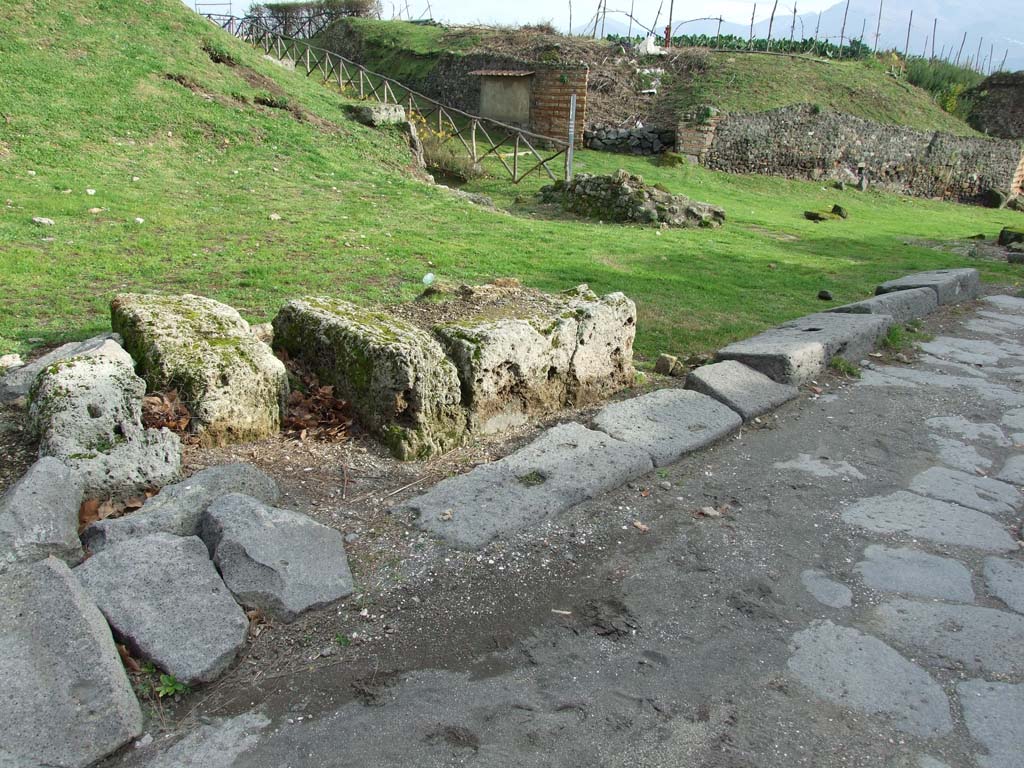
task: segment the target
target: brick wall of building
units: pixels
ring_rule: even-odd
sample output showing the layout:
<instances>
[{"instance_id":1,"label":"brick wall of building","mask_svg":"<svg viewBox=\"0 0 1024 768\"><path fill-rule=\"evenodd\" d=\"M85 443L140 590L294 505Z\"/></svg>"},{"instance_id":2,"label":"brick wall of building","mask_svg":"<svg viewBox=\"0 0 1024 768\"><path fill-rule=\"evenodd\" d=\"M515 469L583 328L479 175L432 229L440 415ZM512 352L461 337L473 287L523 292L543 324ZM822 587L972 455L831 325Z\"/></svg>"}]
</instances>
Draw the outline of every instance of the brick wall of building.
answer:
<instances>
[{"instance_id":1,"label":"brick wall of building","mask_svg":"<svg viewBox=\"0 0 1024 768\"><path fill-rule=\"evenodd\" d=\"M532 79L532 86L530 120L530 130L535 133L557 139L567 139L569 122L570 98L574 92L577 97L575 132L577 145L582 145L586 113L587 89L589 70L584 67L576 69L537 69Z\"/></svg>"}]
</instances>

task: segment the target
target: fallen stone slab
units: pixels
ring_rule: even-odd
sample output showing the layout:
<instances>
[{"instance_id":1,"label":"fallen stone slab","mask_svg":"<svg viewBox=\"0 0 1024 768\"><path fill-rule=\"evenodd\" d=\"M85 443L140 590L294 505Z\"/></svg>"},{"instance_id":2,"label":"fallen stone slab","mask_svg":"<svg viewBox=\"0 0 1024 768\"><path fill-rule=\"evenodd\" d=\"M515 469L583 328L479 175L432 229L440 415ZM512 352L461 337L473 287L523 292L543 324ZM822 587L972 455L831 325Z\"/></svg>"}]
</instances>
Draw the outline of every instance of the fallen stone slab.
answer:
<instances>
[{"instance_id":1,"label":"fallen stone slab","mask_svg":"<svg viewBox=\"0 0 1024 768\"><path fill-rule=\"evenodd\" d=\"M920 737L937 737L951 732L953 727L949 703L940 685L922 668L911 662L880 640L851 628L841 627L825 620L795 634L792 643L793 652L787 665L794 676L817 696L830 702L862 713L884 717L900 730Z\"/></svg>"},{"instance_id":2,"label":"fallen stone slab","mask_svg":"<svg viewBox=\"0 0 1024 768\"><path fill-rule=\"evenodd\" d=\"M172 482L180 476L181 449L178 437L169 431L146 429L142 423L141 405L146 383L135 374L133 359L112 339L77 355L50 365L38 375L29 394L29 419L33 432L40 437L39 452L41 457L52 456L69 465L82 479L86 495L122 497Z\"/></svg>"},{"instance_id":3,"label":"fallen stone slab","mask_svg":"<svg viewBox=\"0 0 1024 768\"><path fill-rule=\"evenodd\" d=\"M306 366L324 384L335 385L338 396L349 400L362 423L380 436L396 456L403 459L420 459L452 449L464 440L467 416L461 407L461 389L457 368L445 355L441 345L429 333L401 319L341 301L322 298L311 298L288 302L273 320L275 346Z\"/></svg>"},{"instance_id":4,"label":"fallen stone slab","mask_svg":"<svg viewBox=\"0 0 1024 768\"><path fill-rule=\"evenodd\" d=\"M351 594L353 585L341 534L297 512L271 507L254 498L240 494L230 494L213 502L203 515L202 536L225 583L240 604L255 609L276 620L290 622L307 610L325 606Z\"/></svg>"},{"instance_id":5,"label":"fallen stone slab","mask_svg":"<svg viewBox=\"0 0 1024 768\"><path fill-rule=\"evenodd\" d=\"M196 536L200 534L202 516L211 503L223 496L233 493L241 493L271 505L278 502L280 493L277 483L270 477L250 464L234 463L207 468L178 483L164 487L158 494L150 498L136 511L123 517L101 520L91 524L82 532L82 542L93 552L97 552L112 544L155 533L166 533L178 536Z\"/></svg>"},{"instance_id":6,"label":"fallen stone slab","mask_svg":"<svg viewBox=\"0 0 1024 768\"><path fill-rule=\"evenodd\" d=\"M1024 484L1024 455L1016 455L1008 458L997 476L998 480L1020 486Z\"/></svg>"},{"instance_id":7,"label":"fallen stone slab","mask_svg":"<svg viewBox=\"0 0 1024 768\"><path fill-rule=\"evenodd\" d=\"M111 545L88 559L74 571L117 635L141 657L149 660L186 685L212 681L228 667L246 641L249 623L210 561L205 544L198 537L180 537L159 533Z\"/></svg>"},{"instance_id":8,"label":"fallen stone slab","mask_svg":"<svg viewBox=\"0 0 1024 768\"><path fill-rule=\"evenodd\" d=\"M993 557L985 558L983 570L986 586L989 593L1003 602L1012 610L1018 613L1024 614L1024 563Z\"/></svg>"},{"instance_id":9,"label":"fallen stone slab","mask_svg":"<svg viewBox=\"0 0 1024 768\"><path fill-rule=\"evenodd\" d=\"M944 467L932 467L917 475L910 482L909 490L917 494L948 502L989 514L1007 515L1013 513L1024 504L1024 496L1012 485L995 479Z\"/></svg>"},{"instance_id":10,"label":"fallen stone slab","mask_svg":"<svg viewBox=\"0 0 1024 768\"><path fill-rule=\"evenodd\" d=\"M826 606L838 609L848 607L852 604L852 591L844 585L829 578L823 571L808 569L801 572L801 582L810 594L819 602Z\"/></svg>"},{"instance_id":11,"label":"fallen stone slab","mask_svg":"<svg viewBox=\"0 0 1024 768\"><path fill-rule=\"evenodd\" d=\"M28 395L32 385L39 373L48 367L63 360L79 356L100 347L107 341L112 340L120 344L120 336L111 333L102 335L80 342L72 342L61 346L27 364L9 372L0 379L0 402L11 402Z\"/></svg>"},{"instance_id":12,"label":"fallen stone slab","mask_svg":"<svg viewBox=\"0 0 1024 768\"><path fill-rule=\"evenodd\" d=\"M120 294L111 303L112 326L121 335L150 391L176 389L181 400L189 404L192 419L190 426L205 445L220 445L261 439L278 433L289 389L285 368L269 347L253 335L248 324L233 308L208 298L193 295L169 296L150 294Z\"/></svg>"},{"instance_id":13,"label":"fallen stone slab","mask_svg":"<svg viewBox=\"0 0 1024 768\"><path fill-rule=\"evenodd\" d=\"M735 360L728 360L697 368L689 373L684 387L714 398L738 413L744 421L749 421L775 409L798 396L798 390L793 386L778 383L761 373Z\"/></svg>"},{"instance_id":14,"label":"fallen stone slab","mask_svg":"<svg viewBox=\"0 0 1024 768\"><path fill-rule=\"evenodd\" d=\"M854 566L867 586L875 590L919 597L926 597L968 603L974 602L971 572L959 561L929 554L913 548L891 548L872 544L864 550L865 560Z\"/></svg>"},{"instance_id":15,"label":"fallen stone slab","mask_svg":"<svg viewBox=\"0 0 1024 768\"><path fill-rule=\"evenodd\" d=\"M647 452L656 467L671 464L683 456L713 443L739 428L743 421L736 412L712 398L695 391L677 389L664 389L605 406L593 419L594 427L616 439Z\"/></svg>"},{"instance_id":16,"label":"fallen stone slab","mask_svg":"<svg viewBox=\"0 0 1024 768\"><path fill-rule=\"evenodd\" d=\"M937 293L932 288L913 288L875 296L871 298L826 310L833 313L847 313L889 315L898 323L903 324L922 318L936 311L938 307Z\"/></svg>"},{"instance_id":17,"label":"fallen stone slab","mask_svg":"<svg viewBox=\"0 0 1024 768\"><path fill-rule=\"evenodd\" d=\"M717 353L718 360L737 360L780 383L798 385L820 376L834 358L839 357L851 362L857 362L873 350L894 323L890 316L861 314L817 313L788 322L748 339L730 344Z\"/></svg>"},{"instance_id":18,"label":"fallen stone slab","mask_svg":"<svg viewBox=\"0 0 1024 768\"><path fill-rule=\"evenodd\" d=\"M909 492L900 491L884 496L870 497L857 502L844 510L841 516L844 522L876 533L889 534L902 534L954 546L961 546L995 552L1015 551L1018 547L1004 527L983 513L952 503L925 498Z\"/></svg>"},{"instance_id":19,"label":"fallen stone slab","mask_svg":"<svg viewBox=\"0 0 1024 768\"><path fill-rule=\"evenodd\" d=\"M426 493L406 503L401 509L415 517L415 525L458 547L472 549L478 548L500 535L534 524L651 470L654 466L647 451L576 423L567 423L549 429L532 443L499 461L477 467L468 473L444 480Z\"/></svg>"},{"instance_id":20,"label":"fallen stone slab","mask_svg":"<svg viewBox=\"0 0 1024 768\"><path fill-rule=\"evenodd\" d=\"M948 269L929 271L909 275L880 284L876 289L876 296L893 292L921 288L928 288L934 291L939 305L953 304L977 298L980 288L980 278L977 269Z\"/></svg>"},{"instance_id":21,"label":"fallen stone slab","mask_svg":"<svg viewBox=\"0 0 1024 768\"><path fill-rule=\"evenodd\" d=\"M14 563L40 560L52 555L71 565L78 564L84 555L78 535L79 510L83 497L84 487L81 479L59 460L47 457L36 461L24 475L0 497L0 574Z\"/></svg>"},{"instance_id":22,"label":"fallen stone slab","mask_svg":"<svg viewBox=\"0 0 1024 768\"><path fill-rule=\"evenodd\" d=\"M1024 685L978 680L970 680L958 683L957 692L968 730L972 738L983 746L988 753L976 756L977 765L981 768L1020 768L1024 763L1020 747L1024 742Z\"/></svg>"},{"instance_id":23,"label":"fallen stone slab","mask_svg":"<svg viewBox=\"0 0 1024 768\"><path fill-rule=\"evenodd\" d=\"M249 712L229 718L203 718L202 724L165 751L157 752L144 763L145 768L231 768L243 763L237 762L241 756L259 743L261 735L272 722L268 717L259 712Z\"/></svg>"},{"instance_id":24,"label":"fallen stone slab","mask_svg":"<svg viewBox=\"0 0 1024 768\"><path fill-rule=\"evenodd\" d=\"M50 557L0 577L0 720L0 764L14 768L50 766L85 768L141 734L142 714L105 620L65 563Z\"/></svg>"},{"instance_id":25,"label":"fallen stone slab","mask_svg":"<svg viewBox=\"0 0 1024 768\"><path fill-rule=\"evenodd\" d=\"M1024 639L1024 616L983 607L897 599L877 607L869 620L872 629L901 647L911 648L916 655L923 655L928 664L944 668L961 667L969 672L996 675L1019 675L1024 673L1024 656L1020 652Z\"/></svg>"}]
</instances>

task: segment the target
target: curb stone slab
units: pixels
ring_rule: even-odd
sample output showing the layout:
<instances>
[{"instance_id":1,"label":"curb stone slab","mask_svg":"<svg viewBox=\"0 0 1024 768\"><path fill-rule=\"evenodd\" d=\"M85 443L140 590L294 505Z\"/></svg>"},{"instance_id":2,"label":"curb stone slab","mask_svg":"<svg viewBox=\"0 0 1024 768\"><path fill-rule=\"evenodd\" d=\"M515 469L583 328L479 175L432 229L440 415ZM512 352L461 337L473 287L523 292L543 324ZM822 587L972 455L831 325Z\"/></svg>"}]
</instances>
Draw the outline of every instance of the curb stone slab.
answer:
<instances>
[{"instance_id":1,"label":"curb stone slab","mask_svg":"<svg viewBox=\"0 0 1024 768\"><path fill-rule=\"evenodd\" d=\"M926 498L904 491L899 491L889 495L871 497L858 501L844 510L841 516L844 522L876 533L887 534L903 534L949 545L968 547L994 552L1016 551L1017 546L1004 527L983 513L950 503Z\"/></svg>"},{"instance_id":2,"label":"curb stone slab","mask_svg":"<svg viewBox=\"0 0 1024 768\"><path fill-rule=\"evenodd\" d=\"M592 419L594 427L616 439L649 453L655 466L664 466L674 462L683 456L713 443L739 428L742 423L740 416L731 409L712 398L694 391L678 389L663 389L606 406Z\"/></svg>"},{"instance_id":3,"label":"curb stone slab","mask_svg":"<svg viewBox=\"0 0 1024 768\"><path fill-rule=\"evenodd\" d=\"M802 571L801 576L802 583L809 593L819 602L829 607L836 608L846 608L852 604L852 591L844 585L831 579L822 571L810 569Z\"/></svg>"},{"instance_id":4,"label":"curb stone slab","mask_svg":"<svg viewBox=\"0 0 1024 768\"><path fill-rule=\"evenodd\" d=\"M240 494L230 494L212 502L202 518L202 536L226 585L243 606L258 609L275 620L291 622L306 610L322 607L352 594L353 582L340 533L296 512L271 507L251 497Z\"/></svg>"},{"instance_id":5,"label":"curb stone slab","mask_svg":"<svg viewBox=\"0 0 1024 768\"><path fill-rule=\"evenodd\" d=\"M0 764L14 768L45 766L84 768L140 735L142 727L142 714L105 620L64 562L50 557L0 577L0 723Z\"/></svg>"},{"instance_id":6,"label":"curb stone slab","mask_svg":"<svg viewBox=\"0 0 1024 768\"><path fill-rule=\"evenodd\" d=\"M155 533L166 533L178 536L199 536L202 515L210 504L218 498L231 493L241 493L271 505L278 502L280 493L277 483L267 475L250 464L234 463L207 468L178 483L164 487L157 495L148 499L140 509L123 517L98 521L88 526L82 534L82 542L93 552L97 552L109 545Z\"/></svg>"},{"instance_id":7,"label":"curb stone slab","mask_svg":"<svg viewBox=\"0 0 1024 768\"><path fill-rule=\"evenodd\" d=\"M917 494L952 503L986 513L1005 515L1014 513L1020 506L1024 505L1024 496L1012 485L995 479L944 467L933 467L917 475L910 481L909 490Z\"/></svg>"},{"instance_id":8,"label":"curb stone slab","mask_svg":"<svg viewBox=\"0 0 1024 768\"><path fill-rule=\"evenodd\" d=\"M976 680L969 680L957 684L957 693L968 729L972 737L984 746L988 754L976 756L980 768L1021 768L1024 764L1021 748L1024 743L1024 685Z\"/></svg>"},{"instance_id":9,"label":"curb stone slab","mask_svg":"<svg viewBox=\"0 0 1024 768\"><path fill-rule=\"evenodd\" d=\"M892 317L885 315L826 313L813 314L785 323L755 336L729 345L716 353L719 360L736 360L749 366L780 383L798 385L808 382L824 372L833 358L841 357L855 364L873 350L894 323Z\"/></svg>"},{"instance_id":10,"label":"curb stone slab","mask_svg":"<svg viewBox=\"0 0 1024 768\"><path fill-rule=\"evenodd\" d=\"M0 497L0 573L16 562L40 560L52 555L71 565L78 564L84 555L78 535L79 509L82 501L84 488L81 479L59 460L46 457L35 462L23 476Z\"/></svg>"},{"instance_id":11,"label":"curb stone slab","mask_svg":"<svg viewBox=\"0 0 1024 768\"><path fill-rule=\"evenodd\" d=\"M216 678L231 663L246 640L249 623L245 614L233 599L210 560L205 544L197 537L184 538L158 533L110 546L94 555L74 571L116 633L141 655L186 684L208 682Z\"/></svg>"},{"instance_id":12,"label":"curb stone slab","mask_svg":"<svg viewBox=\"0 0 1024 768\"><path fill-rule=\"evenodd\" d=\"M100 347L109 339L121 344L121 337L113 333L98 336L84 341L65 344L35 360L0 377L0 403L11 402L28 395L33 383L40 372L54 363L84 354Z\"/></svg>"},{"instance_id":13,"label":"curb stone slab","mask_svg":"<svg viewBox=\"0 0 1024 768\"><path fill-rule=\"evenodd\" d=\"M867 586L877 591L897 593L920 597L928 597L973 604L975 598L970 571L958 561L933 555L911 548L891 548L872 544L865 549L865 560L854 566Z\"/></svg>"},{"instance_id":14,"label":"curb stone slab","mask_svg":"<svg viewBox=\"0 0 1024 768\"><path fill-rule=\"evenodd\" d=\"M407 502L402 509L415 516L417 527L440 537L456 547L471 549L479 548L501 534L536 523L654 469L647 451L576 423L565 423L551 428L530 444L497 462L480 466L465 474L444 480L426 493Z\"/></svg>"},{"instance_id":15,"label":"curb stone slab","mask_svg":"<svg viewBox=\"0 0 1024 768\"><path fill-rule=\"evenodd\" d=\"M847 313L889 315L898 323L904 324L913 320L922 318L936 311L938 307L938 299L935 291L930 288L916 288L878 295L868 299L826 310L832 313Z\"/></svg>"},{"instance_id":16,"label":"curb stone slab","mask_svg":"<svg viewBox=\"0 0 1024 768\"><path fill-rule=\"evenodd\" d=\"M896 599L876 607L869 622L877 632L899 646L932 656L934 663L945 668L958 665L971 672L992 675L1024 675L1024 655L1019 651L1024 645L1024 616L984 607Z\"/></svg>"},{"instance_id":17,"label":"curb stone slab","mask_svg":"<svg viewBox=\"0 0 1024 768\"><path fill-rule=\"evenodd\" d=\"M745 422L769 412L797 397L799 392L795 387L778 383L761 373L735 360L725 361L703 366L690 372L686 379L685 388L714 398L738 413Z\"/></svg>"},{"instance_id":18,"label":"curb stone slab","mask_svg":"<svg viewBox=\"0 0 1024 768\"><path fill-rule=\"evenodd\" d=\"M990 557L984 561L983 573L988 591L1015 612L1024 614L1024 563L1000 558Z\"/></svg>"},{"instance_id":19,"label":"curb stone slab","mask_svg":"<svg viewBox=\"0 0 1024 768\"><path fill-rule=\"evenodd\" d=\"M851 628L841 627L827 621L817 623L793 636L793 652L787 666L799 681L824 700L868 714L886 716L899 730L922 737L937 737L951 732L953 727L947 699L941 687L920 667L906 659L882 641Z\"/></svg>"},{"instance_id":20,"label":"curb stone slab","mask_svg":"<svg viewBox=\"0 0 1024 768\"><path fill-rule=\"evenodd\" d=\"M980 290L980 279L978 271L974 269L945 269L912 274L880 284L876 289L876 295L918 288L929 288L935 292L939 305L944 305L958 303L976 298Z\"/></svg>"}]
</instances>

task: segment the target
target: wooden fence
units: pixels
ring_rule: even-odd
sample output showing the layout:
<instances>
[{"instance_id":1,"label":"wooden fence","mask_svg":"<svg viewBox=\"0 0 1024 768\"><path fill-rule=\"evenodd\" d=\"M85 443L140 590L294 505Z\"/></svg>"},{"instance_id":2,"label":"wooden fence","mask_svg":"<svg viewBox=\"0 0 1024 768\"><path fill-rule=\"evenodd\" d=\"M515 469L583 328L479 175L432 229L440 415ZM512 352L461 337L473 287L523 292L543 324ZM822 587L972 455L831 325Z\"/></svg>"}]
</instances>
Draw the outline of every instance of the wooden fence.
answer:
<instances>
[{"instance_id":1,"label":"wooden fence","mask_svg":"<svg viewBox=\"0 0 1024 768\"><path fill-rule=\"evenodd\" d=\"M415 113L439 142L459 148L476 165L492 158L498 161L493 166L504 170L515 184L532 173L543 171L553 180L557 180L555 170L567 177L571 176L570 140L542 136L517 127L448 107L400 83L330 51L314 46L303 40L285 37L270 30L258 19L207 13L206 18L231 34L254 45L280 60L287 59L304 68L308 77L317 72L324 80L334 82L342 90L364 100L375 100L380 103L403 105L411 117Z\"/></svg>"}]
</instances>

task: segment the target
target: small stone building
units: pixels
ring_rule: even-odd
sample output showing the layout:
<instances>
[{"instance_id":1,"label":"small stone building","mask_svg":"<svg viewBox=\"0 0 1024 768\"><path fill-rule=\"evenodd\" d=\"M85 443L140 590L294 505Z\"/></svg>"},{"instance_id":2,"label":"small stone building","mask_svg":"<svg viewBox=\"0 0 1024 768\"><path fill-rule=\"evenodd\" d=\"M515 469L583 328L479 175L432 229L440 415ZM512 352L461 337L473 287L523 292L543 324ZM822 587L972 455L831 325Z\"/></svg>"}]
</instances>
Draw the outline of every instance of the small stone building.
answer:
<instances>
[{"instance_id":1,"label":"small stone building","mask_svg":"<svg viewBox=\"0 0 1024 768\"><path fill-rule=\"evenodd\" d=\"M480 80L479 114L483 117L515 126L546 137L561 139L568 138L570 115L570 101L573 94L577 96L575 130L577 144L582 144L586 113L586 105L589 71L586 66L574 68L556 67L548 68L539 66L532 69L481 69L468 73Z\"/></svg>"}]
</instances>

